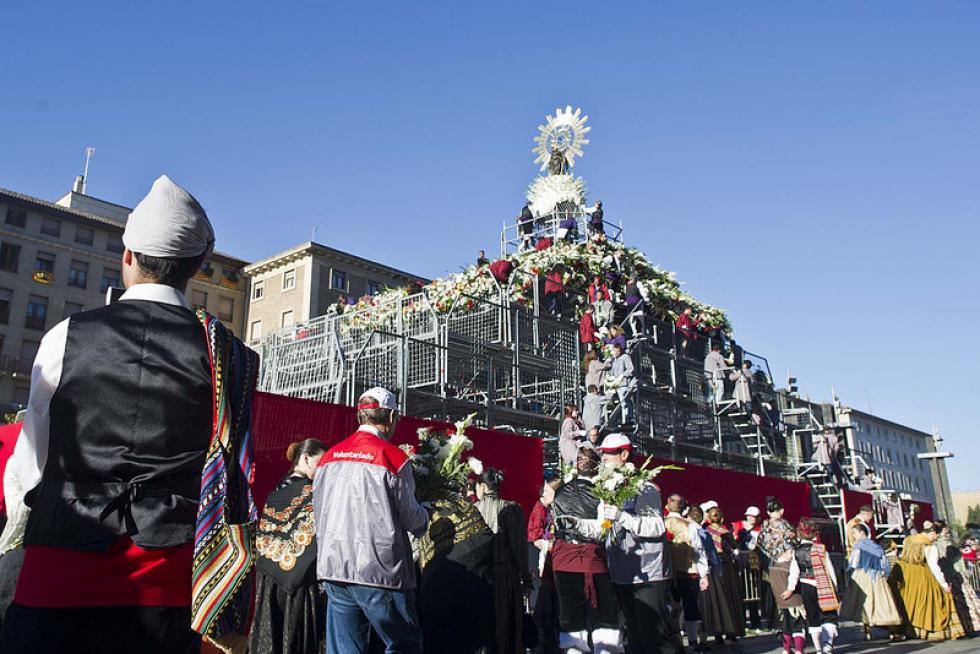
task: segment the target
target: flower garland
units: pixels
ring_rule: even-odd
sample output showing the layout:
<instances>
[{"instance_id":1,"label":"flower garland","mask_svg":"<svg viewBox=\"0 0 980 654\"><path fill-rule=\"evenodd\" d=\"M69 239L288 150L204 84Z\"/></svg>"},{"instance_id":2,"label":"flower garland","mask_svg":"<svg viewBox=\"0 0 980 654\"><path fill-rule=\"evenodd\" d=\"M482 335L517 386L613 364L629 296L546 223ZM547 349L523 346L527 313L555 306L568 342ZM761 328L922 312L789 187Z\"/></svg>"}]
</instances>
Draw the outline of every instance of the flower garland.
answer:
<instances>
[{"instance_id":1,"label":"flower garland","mask_svg":"<svg viewBox=\"0 0 980 654\"><path fill-rule=\"evenodd\" d=\"M638 290L653 315L672 322L688 307L692 308L694 317L708 328L717 328L731 334L731 325L724 310L698 301L682 289L674 274L656 266L639 250L599 236L582 243L558 241L546 248L510 255L515 268L505 288L507 300L532 309L534 302L534 276L545 276L557 269L561 270L564 285L579 292L571 295L572 303L583 304L586 300L584 293L594 275L606 275L621 270L622 282L636 274ZM474 310L479 299L497 298L499 288L488 267L474 265L461 272L436 280L421 288L436 313ZM420 291L416 286L385 290L376 296L366 296L340 310L344 314L353 314L350 325L377 329L392 329L397 319L398 306L407 316L424 308L395 301ZM616 302L623 302L623 297L617 297Z\"/></svg>"}]
</instances>

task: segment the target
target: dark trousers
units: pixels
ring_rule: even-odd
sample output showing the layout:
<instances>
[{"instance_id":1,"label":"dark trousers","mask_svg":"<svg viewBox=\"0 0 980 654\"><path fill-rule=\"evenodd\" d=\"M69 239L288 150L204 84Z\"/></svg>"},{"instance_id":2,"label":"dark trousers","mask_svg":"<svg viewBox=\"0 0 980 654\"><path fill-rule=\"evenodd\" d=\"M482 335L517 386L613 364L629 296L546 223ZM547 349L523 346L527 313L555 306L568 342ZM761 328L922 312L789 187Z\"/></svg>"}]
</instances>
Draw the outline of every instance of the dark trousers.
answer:
<instances>
[{"instance_id":1,"label":"dark trousers","mask_svg":"<svg viewBox=\"0 0 980 654\"><path fill-rule=\"evenodd\" d=\"M626 624L627 646L627 654L672 654L684 652L683 644L669 617L672 580L666 580L626 586L616 585L614 589Z\"/></svg>"},{"instance_id":2,"label":"dark trousers","mask_svg":"<svg viewBox=\"0 0 980 654\"><path fill-rule=\"evenodd\" d=\"M53 608L23 607L14 603L7 610L0 642L0 652L7 654L188 654L200 652L201 636L190 629L190 607L115 606L107 607Z\"/></svg>"},{"instance_id":3,"label":"dark trousers","mask_svg":"<svg viewBox=\"0 0 980 654\"><path fill-rule=\"evenodd\" d=\"M672 593L673 599L681 603L684 615L684 620L689 622L698 621L702 619L698 602L700 590L699 586L700 580L696 577L692 577L688 575L681 575L674 578Z\"/></svg>"},{"instance_id":4,"label":"dark trousers","mask_svg":"<svg viewBox=\"0 0 980 654\"><path fill-rule=\"evenodd\" d=\"M586 596L584 573L562 572L555 571L554 575L559 604L559 622L562 631L569 633L600 628L619 628L619 622L615 592L608 574L593 574L593 581L598 606L592 607Z\"/></svg>"},{"instance_id":5,"label":"dark trousers","mask_svg":"<svg viewBox=\"0 0 980 654\"><path fill-rule=\"evenodd\" d=\"M533 611L533 619L538 629L539 639L536 654L559 654L560 650L558 646L559 627L558 620L558 596L552 580L542 581L539 586Z\"/></svg>"}]
</instances>

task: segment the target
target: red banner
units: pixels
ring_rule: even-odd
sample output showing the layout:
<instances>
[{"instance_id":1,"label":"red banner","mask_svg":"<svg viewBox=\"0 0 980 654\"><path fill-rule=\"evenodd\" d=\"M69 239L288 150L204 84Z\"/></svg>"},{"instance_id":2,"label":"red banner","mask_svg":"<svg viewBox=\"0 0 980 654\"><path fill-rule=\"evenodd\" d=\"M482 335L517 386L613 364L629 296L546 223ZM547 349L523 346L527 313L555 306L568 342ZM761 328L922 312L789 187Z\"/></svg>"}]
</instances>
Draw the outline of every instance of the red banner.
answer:
<instances>
[{"instance_id":1,"label":"red banner","mask_svg":"<svg viewBox=\"0 0 980 654\"><path fill-rule=\"evenodd\" d=\"M290 467L284 453L290 443L308 438L318 438L329 447L350 435L357 428L355 408L264 393L256 393L254 404L253 433L255 444L256 475L253 491L259 507ZM475 445L470 454L481 460L485 466L499 469L505 474L500 493L504 498L516 501L525 509L525 519L538 498L543 479L543 442L539 439L509 433L471 427L465 432ZM396 444L416 444L418 427L448 427L449 423L442 423L405 416L400 419L392 442Z\"/></svg>"}]
</instances>

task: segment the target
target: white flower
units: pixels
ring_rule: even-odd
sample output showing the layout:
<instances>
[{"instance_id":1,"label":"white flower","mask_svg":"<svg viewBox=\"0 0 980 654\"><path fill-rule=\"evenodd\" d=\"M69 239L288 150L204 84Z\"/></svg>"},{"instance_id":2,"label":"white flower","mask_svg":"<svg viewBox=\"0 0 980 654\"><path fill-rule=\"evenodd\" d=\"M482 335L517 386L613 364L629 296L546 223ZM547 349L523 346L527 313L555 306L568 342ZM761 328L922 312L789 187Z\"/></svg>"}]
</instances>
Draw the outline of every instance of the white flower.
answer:
<instances>
[{"instance_id":1,"label":"white flower","mask_svg":"<svg viewBox=\"0 0 980 654\"><path fill-rule=\"evenodd\" d=\"M610 492L614 492L616 489L618 484L615 478L610 478L603 481L602 485L604 489Z\"/></svg>"},{"instance_id":2,"label":"white flower","mask_svg":"<svg viewBox=\"0 0 980 654\"><path fill-rule=\"evenodd\" d=\"M460 451L472 449L474 446L473 441L461 433L458 432L449 438L449 444Z\"/></svg>"},{"instance_id":3,"label":"white flower","mask_svg":"<svg viewBox=\"0 0 980 654\"><path fill-rule=\"evenodd\" d=\"M480 475L484 472L484 467L483 462L479 459L475 457L470 457L467 461L468 466L472 470L474 474Z\"/></svg>"},{"instance_id":4,"label":"white flower","mask_svg":"<svg viewBox=\"0 0 980 654\"><path fill-rule=\"evenodd\" d=\"M635 472L636 468L635 464L631 462L628 462L624 464L624 469L628 472L633 473L631 472Z\"/></svg>"}]
</instances>

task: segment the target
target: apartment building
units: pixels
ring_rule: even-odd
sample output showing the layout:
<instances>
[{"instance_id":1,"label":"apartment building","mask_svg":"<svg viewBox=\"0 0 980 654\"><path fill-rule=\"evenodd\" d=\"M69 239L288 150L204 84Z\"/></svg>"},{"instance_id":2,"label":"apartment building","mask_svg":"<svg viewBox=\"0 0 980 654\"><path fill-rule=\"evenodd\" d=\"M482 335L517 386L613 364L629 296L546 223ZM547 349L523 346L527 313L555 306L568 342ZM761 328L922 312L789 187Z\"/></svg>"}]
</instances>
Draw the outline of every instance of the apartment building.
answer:
<instances>
[{"instance_id":1,"label":"apartment building","mask_svg":"<svg viewBox=\"0 0 980 654\"><path fill-rule=\"evenodd\" d=\"M247 322L247 341L254 344L265 335L324 314L343 295L356 298L376 294L385 288L403 287L428 280L404 271L311 241L246 266L243 272L249 280L249 296Z\"/></svg>"},{"instance_id":2,"label":"apartment building","mask_svg":"<svg viewBox=\"0 0 980 654\"><path fill-rule=\"evenodd\" d=\"M130 208L86 195L83 181L79 177L70 191L54 202L0 188L0 409L15 410L26 404L29 390L31 366L42 337L46 330L73 313L104 305L108 287L121 287L122 235ZM188 287L188 299L195 306L203 306L227 324L236 334L242 335L246 310L246 282L241 270L248 262L216 251L205 263Z\"/></svg>"}]
</instances>

